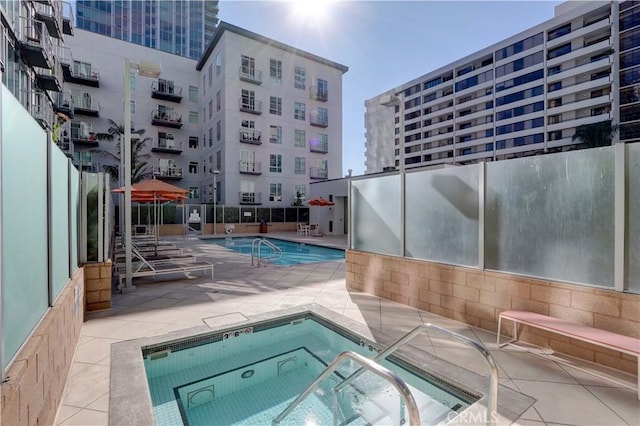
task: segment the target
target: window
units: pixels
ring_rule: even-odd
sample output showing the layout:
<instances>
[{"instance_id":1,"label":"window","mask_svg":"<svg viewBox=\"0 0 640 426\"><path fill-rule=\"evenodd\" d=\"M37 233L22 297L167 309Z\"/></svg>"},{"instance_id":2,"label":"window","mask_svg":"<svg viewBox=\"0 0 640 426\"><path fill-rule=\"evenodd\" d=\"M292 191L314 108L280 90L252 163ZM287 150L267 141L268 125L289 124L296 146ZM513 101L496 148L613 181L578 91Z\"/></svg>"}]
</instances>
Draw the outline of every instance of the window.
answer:
<instances>
[{"instance_id":1,"label":"window","mask_svg":"<svg viewBox=\"0 0 640 426\"><path fill-rule=\"evenodd\" d=\"M521 70L540 63L544 61L544 56L542 50L532 54L501 66L496 66L496 78Z\"/></svg>"},{"instance_id":2,"label":"window","mask_svg":"<svg viewBox=\"0 0 640 426\"><path fill-rule=\"evenodd\" d=\"M189 167L188 167L190 175L191 174L197 174L198 172L198 162L190 161L189 163Z\"/></svg>"},{"instance_id":3,"label":"window","mask_svg":"<svg viewBox=\"0 0 640 426\"><path fill-rule=\"evenodd\" d=\"M242 108L245 109L255 110L255 92L250 90L242 89L241 94L241 100Z\"/></svg>"},{"instance_id":4,"label":"window","mask_svg":"<svg viewBox=\"0 0 640 426\"><path fill-rule=\"evenodd\" d=\"M255 78L255 60L254 58L243 55L241 55L241 73L244 75L250 76L251 78Z\"/></svg>"},{"instance_id":5,"label":"window","mask_svg":"<svg viewBox=\"0 0 640 426\"><path fill-rule=\"evenodd\" d=\"M294 146L297 147L305 147L306 145L306 134L305 130L295 129L294 132Z\"/></svg>"},{"instance_id":6,"label":"window","mask_svg":"<svg viewBox=\"0 0 640 426\"><path fill-rule=\"evenodd\" d=\"M565 44L560 46L549 50L547 56L548 59L552 59L566 54L570 53L572 48L571 43L567 43Z\"/></svg>"},{"instance_id":7,"label":"window","mask_svg":"<svg viewBox=\"0 0 640 426\"><path fill-rule=\"evenodd\" d=\"M270 128L270 139L269 139L271 143L280 144L282 143L282 128L281 126L271 125Z\"/></svg>"},{"instance_id":8,"label":"window","mask_svg":"<svg viewBox=\"0 0 640 426\"><path fill-rule=\"evenodd\" d=\"M135 71L131 71L130 74L130 87L132 92L134 92L136 88L136 75L137 75Z\"/></svg>"},{"instance_id":9,"label":"window","mask_svg":"<svg viewBox=\"0 0 640 426\"><path fill-rule=\"evenodd\" d=\"M496 60L500 60L524 51L539 45L543 43L543 33L539 33L535 35L506 47L497 51L496 52Z\"/></svg>"},{"instance_id":10,"label":"window","mask_svg":"<svg viewBox=\"0 0 640 426\"><path fill-rule=\"evenodd\" d=\"M306 185L302 184L298 184L294 185L294 191L295 197L300 199L301 200L305 200L306 198Z\"/></svg>"},{"instance_id":11,"label":"window","mask_svg":"<svg viewBox=\"0 0 640 426\"><path fill-rule=\"evenodd\" d=\"M211 99L209 102L209 119L212 119L213 111L213 102Z\"/></svg>"},{"instance_id":12,"label":"window","mask_svg":"<svg viewBox=\"0 0 640 426\"><path fill-rule=\"evenodd\" d=\"M195 186L190 186L189 189L189 199L198 199L199 197L199 187Z\"/></svg>"},{"instance_id":13,"label":"window","mask_svg":"<svg viewBox=\"0 0 640 426\"><path fill-rule=\"evenodd\" d=\"M306 71L304 68L296 66L294 70L294 87L299 89L303 89L303 91L306 87Z\"/></svg>"},{"instance_id":14,"label":"window","mask_svg":"<svg viewBox=\"0 0 640 426\"><path fill-rule=\"evenodd\" d=\"M221 93L219 90L216 94L216 112L219 112L221 109Z\"/></svg>"},{"instance_id":15,"label":"window","mask_svg":"<svg viewBox=\"0 0 640 426\"><path fill-rule=\"evenodd\" d=\"M216 71L216 76L217 76L221 73L222 69L222 52L218 52L216 55L215 59Z\"/></svg>"},{"instance_id":16,"label":"window","mask_svg":"<svg viewBox=\"0 0 640 426\"><path fill-rule=\"evenodd\" d=\"M274 59L270 59L270 78L277 82L282 82L282 61Z\"/></svg>"},{"instance_id":17,"label":"window","mask_svg":"<svg viewBox=\"0 0 640 426\"><path fill-rule=\"evenodd\" d=\"M305 113L306 108L305 104L300 102L295 102L294 105L294 119L301 120L303 121L306 120L306 111Z\"/></svg>"},{"instance_id":18,"label":"window","mask_svg":"<svg viewBox=\"0 0 640 426\"><path fill-rule=\"evenodd\" d=\"M170 148L168 149L174 148L175 144L175 139L174 135L170 133L160 132L158 134L158 147L161 148Z\"/></svg>"},{"instance_id":19,"label":"window","mask_svg":"<svg viewBox=\"0 0 640 426\"><path fill-rule=\"evenodd\" d=\"M209 83L209 87L211 87L213 78L213 68L211 63L208 68L208 75Z\"/></svg>"},{"instance_id":20,"label":"window","mask_svg":"<svg viewBox=\"0 0 640 426\"><path fill-rule=\"evenodd\" d=\"M192 102L198 102L199 100L198 88L195 86L189 86L189 101Z\"/></svg>"},{"instance_id":21,"label":"window","mask_svg":"<svg viewBox=\"0 0 640 426\"><path fill-rule=\"evenodd\" d=\"M327 108L319 107L317 111L317 121L319 124L327 126L328 124L328 110Z\"/></svg>"},{"instance_id":22,"label":"window","mask_svg":"<svg viewBox=\"0 0 640 426\"><path fill-rule=\"evenodd\" d=\"M295 171L294 173L298 175L306 175L306 158L302 157L295 157L294 169Z\"/></svg>"},{"instance_id":23,"label":"window","mask_svg":"<svg viewBox=\"0 0 640 426\"><path fill-rule=\"evenodd\" d=\"M208 129L209 141L209 147L212 147L213 143L213 129L212 127Z\"/></svg>"},{"instance_id":24,"label":"window","mask_svg":"<svg viewBox=\"0 0 640 426\"><path fill-rule=\"evenodd\" d=\"M206 74L204 74L202 78L203 82L202 80L203 86L202 84L203 90L203 95L206 94Z\"/></svg>"},{"instance_id":25,"label":"window","mask_svg":"<svg viewBox=\"0 0 640 426\"><path fill-rule=\"evenodd\" d=\"M327 100L328 98L328 82L325 80L321 79L317 79L317 86L318 84L317 91L317 95L319 99L323 100Z\"/></svg>"},{"instance_id":26,"label":"window","mask_svg":"<svg viewBox=\"0 0 640 426\"><path fill-rule=\"evenodd\" d=\"M216 140L218 143L221 139L222 130L221 129L221 122L219 119L216 123Z\"/></svg>"},{"instance_id":27,"label":"window","mask_svg":"<svg viewBox=\"0 0 640 426\"><path fill-rule=\"evenodd\" d=\"M270 96L270 114L278 115L281 116L282 114L282 98L280 97Z\"/></svg>"},{"instance_id":28,"label":"window","mask_svg":"<svg viewBox=\"0 0 640 426\"><path fill-rule=\"evenodd\" d=\"M282 173L282 155L280 154L270 154L270 172L277 173Z\"/></svg>"},{"instance_id":29,"label":"window","mask_svg":"<svg viewBox=\"0 0 640 426\"><path fill-rule=\"evenodd\" d=\"M282 184L280 183L270 183L270 190L269 201L282 201Z\"/></svg>"},{"instance_id":30,"label":"window","mask_svg":"<svg viewBox=\"0 0 640 426\"><path fill-rule=\"evenodd\" d=\"M199 139L200 138L191 136L190 138L189 136L189 148L192 149L198 149L199 145Z\"/></svg>"},{"instance_id":31,"label":"window","mask_svg":"<svg viewBox=\"0 0 640 426\"><path fill-rule=\"evenodd\" d=\"M562 36L571 32L571 22L560 27L555 29L548 32L548 41L558 38Z\"/></svg>"},{"instance_id":32,"label":"window","mask_svg":"<svg viewBox=\"0 0 640 426\"><path fill-rule=\"evenodd\" d=\"M198 123L198 112L196 111L190 111L189 114L189 123Z\"/></svg>"}]
</instances>

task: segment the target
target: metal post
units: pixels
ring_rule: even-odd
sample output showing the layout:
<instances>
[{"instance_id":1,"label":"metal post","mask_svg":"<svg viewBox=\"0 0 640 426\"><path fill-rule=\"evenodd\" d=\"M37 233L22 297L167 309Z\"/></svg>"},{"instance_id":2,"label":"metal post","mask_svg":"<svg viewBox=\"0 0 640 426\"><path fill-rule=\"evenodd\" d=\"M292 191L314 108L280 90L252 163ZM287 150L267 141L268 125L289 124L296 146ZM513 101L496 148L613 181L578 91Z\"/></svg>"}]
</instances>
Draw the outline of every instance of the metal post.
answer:
<instances>
[{"instance_id":1,"label":"metal post","mask_svg":"<svg viewBox=\"0 0 640 426\"><path fill-rule=\"evenodd\" d=\"M129 60L125 58L124 61L124 142L121 148L121 154L124 158L124 184L125 188L124 197L124 215L125 249L125 280L124 287L120 289L122 293L135 291L135 288L132 284L132 245L131 190L131 112L130 106L131 100L131 93L130 78L131 68Z\"/></svg>"},{"instance_id":2,"label":"metal post","mask_svg":"<svg viewBox=\"0 0 640 426\"><path fill-rule=\"evenodd\" d=\"M214 230L213 235L217 234L216 228L217 224L216 222L217 220L216 214L217 202L217 175L221 172L218 170L213 170L214 179L214 183L213 187L214 193L214 210L213 214L214 218L213 222L214 226Z\"/></svg>"}]
</instances>

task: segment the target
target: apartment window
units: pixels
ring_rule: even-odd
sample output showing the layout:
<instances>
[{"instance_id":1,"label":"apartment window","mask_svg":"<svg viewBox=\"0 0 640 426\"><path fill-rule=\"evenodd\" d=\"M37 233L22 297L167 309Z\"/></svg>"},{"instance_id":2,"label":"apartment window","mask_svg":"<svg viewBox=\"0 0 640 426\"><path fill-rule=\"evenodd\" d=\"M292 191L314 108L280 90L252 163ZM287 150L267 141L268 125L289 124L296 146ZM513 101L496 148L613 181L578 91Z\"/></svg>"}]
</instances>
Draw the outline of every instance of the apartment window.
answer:
<instances>
[{"instance_id":1,"label":"apartment window","mask_svg":"<svg viewBox=\"0 0 640 426\"><path fill-rule=\"evenodd\" d=\"M199 139L200 138L191 136L190 138L189 136L189 145L188 145L190 149L198 149L199 145Z\"/></svg>"},{"instance_id":2,"label":"apartment window","mask_svg":"<svg viewBox=\"0 0 640 426\"><path fill-rule=\"evenodd\" d=\"M189 189L189 199L198 199L199 197L199 187L195 186L190 186Z\"/></svg>"},{"instance_id":3,"label":"apartment window","mask_svg":"<svg viewBox=\"0 0 640 426\"><path fill-rule=\"evenodd\" d=\"M282 155L280 154L270 154L270 172L277 173L282 173Z\"/></svg>"},{"instance_id":4,"label":"apartment window","mask_svg":"<svg viewBox=\"0 0 640 426\"><path fill-rule=\"evenodd\" d=\"M162 79L158 79L158 91L164 93L170 94L174 94L175 92L175 86L173 81Z\"/></svg>"},{"instance_id":5,"label":"apartment window","mask_svg":"<svg viewBox=\"0 0 640 426\"><path fill-rule=\"evenodd\" d=\"M213 67L211 63L208 68L208 73L209 87L211 87L213 79Z\"/></svg>"},{"instance_id":6,"label":"apartment window","mask_svg":"<svg viewBox=\"0 0 640 426\"><path fill-rule=\"evenodd\" d=\"M278 115L281 116L282 114L282 97L270 96L270 114Z\"/></svg>"},{"instance_id":7,"label":"apartment window","mask_svg":"<svg viewBox=\"0 0 640 426\"><path fill-rule=\"evenodd\" d=\"M221 170L221 151L217 151L216 154L216 168L217 170Z\"/></svg>"},{"instance_id":8,"label":"apartment window","mask_svg":"<svg viewBox=\"0 0 640 426\"><path fill-rule=\"evenodd\" d=\"M198 123L198 112L196 111L190 111L189 114L189 123Z\"/></svg>"},{"instance_id":9,"label":"apartment window","mask_svg":"<svg viewBox=\"0 0 640 426\"><path fill-rule=\"evenodd\" d=\"M189 86L189 101L192 102L198 102L199 100L198 88L195 86Z\"/></svg>"},{"instance_id":10,"label":"apartment window","mask_svg":"<svg viewBox=\"0 0 640 426\"><path fill-rule=\"evenodd\" d=\"M270 190L269 201L282 201L282 184L280 183L270 183Z\"/></svg>"},{"instance_id":11,"label":"apartment window","mask_svg":"<svg viewBox=\"0 0 640 426\"><path fill-rule=\"evenodd\" d=\"M306 175L306 158L304 157L295 157L294 169L294 173L298 175Z\"/></svg>"},{"instance_id":12,"label":"apartment window","mask_svg":"<svg viewBox=\"0 0 640 426\"><path fill-rule=\"evenodd\" d=\"M512 79L511 79L496 84L496 92L498 92L534 81L535 81L544 77L544 70L541 69ZM551 75L551 68L549 71Z\"/></svg>"},{"instance_id":13,"label":"apartment window","mask_svg":"<svg viewBox=\"0 0 640 426\"><path fill-rule=\"evenodd\" d=\"M158 134L158 147L163 148L173 148L175 145L175 139L174 135L170 133L160 132Z\"/></svg>"},{"instance_id":14,"label":"apartment window","mask_svg":"<svg viewBox=\"0 0 640 426\"><path fill-rule=\"evenodd\" d=\"M562 82L557 82L548 85L548 92L550 92L562 89Z\"/></svg>"},{"instance_id":15,"label":"apartment window","mask_svg":"<svg viewBox=\"0 0 640 426\"><path fill-rule=\"evenodd\" d=\"M213 145L213 129L211 126L208 130L209 142L209 147L212 147Z\"/></svg>"},{"instance_id":16,"label":"apartment window","mask_svg":"<svg viewBox=\"0 0 640 426\"><path fill-rule=\"evenodd\" d=\"M216 94L216 112L219 112L221 109L221 93L219 90Z\"/></svg>"},{"instance_id":17,"label":"apartment window","mask_svg":"<svg viewBox=\"0 0 640 426\"><path fill-rule=\"evenodd\" d=\"M255 77L255 60L254 58L243 55L241 55L241 71L243 75L249 75L247 76Z\"/></svg>"},{"instance_id":18,"label":"apartment window","mask_svg":"<svg viewBox=\"0 0 640 426\"><path fill-rule=\"evenodd\" d=\"M306 145L306 134L305 130L295 129L294 132L294 146L297 147L305 147Z\"/></svg>"},{"instance_id":19,"label":"apartment window","mask_svg":"<svg viewBox=\"0 0 640 426\"><path fill-rule=\"evenodd\" d=\"M215 59L216 71L216 76L217 76L221 73L222 69L222 52L218 52L216 55Z\"/></svg>"},{"instance_id":20,"label":"apartment window","mask_svg":"<svg viewBox=\"0 0 640 426\"><path fill-rule=\"evenodd\" d=\"M497 51L496 52L496 60L500 60L524 51L539 45L543 43L543 33L539 33L527 38Z\"/></svg>"},{"instance_id":21,"label":"apartment window","mask_svg":"<svg viewBox=\"0 0 640 426\"><path fill-rule=\"evenodd\" d=\"M294 119L301 120L303 121L306 120L306 107L304 103L298 102L294 102Z\"/></svg>"},{"instance_id":22,"label":"apartment window","mask_svg":"<svg viewBox=\"0 0 640 426\"><path fill-rule=\"evenodd\" d=\"M210 100L209 103L209 119L212 119L213 111L213 100Z\"/></svg>"},{"instance_id":23,"label":"apartment window","mask_svg":"<svg viewBox=\"0 0 640 426\"><path fill-rule=\"evenodd\" d=\"M562 36L571 32L571 22L560 27L555 29L548 32L548 41L558 38Z\"/></svg>"},{"instance_id":24,"label":"apartment window","mask_svg":"<svg viewBox=\"0 0 640 426\"><path fill-rule=\"evenodd\" d=\"M202 80L203 94L204 96L206 93L206 74L203 74Z\"/></svg>"},{"instance_id":25,"label":"apartment window","mask_svg":"<svg viewBox=\"0 0 640 426\"><path fill-rule=\"evenodd\" d=\"M306 87L306 71L304 68L296 66L294 70L294 87L299 89L303 89L303 91Z\"/></svg>"},{"instance_id":26,"label":"apartment window","mask_svg":"<svg viewBox=\"0 0 640 426\"><path fill-rule=\"evenodd\" d=\"M282 61L274 59L270 59L270 78L277 82L282 82Z\"/></svg>"},{"instance_id":27,"label":"apartment window","mask_svg":"<svg viewBox=\"0 0 640 426\"><path fill-rule=\"evenodd\" d=\"M222 132L221 127L221 122L219 119L216 123L216 140L217 142L221 141Z\"/></svg>"},{"instance_id":28,"label":"apartment window","mask_svg":"<svg viewBox=\"0 0 640 426\"><path fill-rule=\"evenodd\" d=\"M190 174L197 174L198 172L198 162L196 162L190 161L189 164L188 169Z\"/></svg>"},{"instance_id":29,"label":"apartment window","mask_svg":"<svg viewBox=\"0 0 640 426\"><path fill-rule=\"evenodd\" d=\"M324 152L328 152L328 136L327 134L319 133L318 136L318 142L319 146L323 151Z\"/></svg>"},{"instance_id":30,"label":"apartment window","mask_svg":"<svg viewBox=\"0 0 640 426\"><path fill-rule=\"evenodd\" d=\"M569 53L571 52L571 43L567 43L565 44L560 46L549 50L547 56L548 59L552 59Z\"/></svg>"},{"instance_id":31,"label":"apartment window","mask_svg":"<svg viewBox=\"0 0 640 426\"><path fill-rule=\"evenodd\" d=\"M282 143L282 128L281 126L271 125L270 128L270 141L271 143L280 144Z\"/></svg>"},{"instance_id":32,"label":"apartment window","mask_svg":"<svg viewBox=\"0 0 640 426\"><path fill-rule=\"evenodd\" d=\"M294 191L295 197L300 199L301 200L305 200L306 198L306 185L302 184L298 184L294 185Z\"/></svg>"},{"instance_id":33,"label":"apartment window","mask_svg":"<svg viewBox=\"0 0 640 426\"><path fill-rule=\"evenodd\" d=\"M328 110L327 108L319 107L317 111L317 122L323 125L328 125Z\"/></svg>"},{"instance_id":34,"label":"apartment window","mask_svg":"<svg viewBox=\"0 0 640 426\"><path fill-rule=\"evenodd\" d=\"M243 108L248 109L255 110L255 92L250 90L242 89L241 93L242 107Z\"/></svg>"},{"instance_id":35,"label":"apartment window","mask_svg":"<svg viewBox=\"0 0 640 426\"><path fill-rule=\"evenodd\" d=\"M496 75L495 73L496 78L518 71L543 62L544 58L543 52L540 51L519 59L512 62L496 67Z\"/></svg>"},{"instance_id":36,"label":"apartment window","mask_svg":"<svg viewBox=\"0 0 640 426\"><path fill-rule=\"evenodd\" d=\"M132 92L134 92L136 89L136 72L132 71L131 70L130 77L130 87Z\"/></svg>"}]
</instances>

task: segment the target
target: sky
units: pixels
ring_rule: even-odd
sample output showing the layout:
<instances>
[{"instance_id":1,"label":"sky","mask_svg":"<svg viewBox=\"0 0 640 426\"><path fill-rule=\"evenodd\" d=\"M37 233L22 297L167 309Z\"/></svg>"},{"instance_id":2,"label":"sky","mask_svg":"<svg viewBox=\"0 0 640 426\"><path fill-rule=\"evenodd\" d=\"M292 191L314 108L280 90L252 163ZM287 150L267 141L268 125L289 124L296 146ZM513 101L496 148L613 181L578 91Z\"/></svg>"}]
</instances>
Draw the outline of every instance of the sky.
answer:
<instances>
[{"instance_id":1,"label":"sky","mask_svg":"<svg viewBox=\"0 0 640 426\"><path fill-rule=\"evenodd\" d=\"M364 102L386 91L543 22L553 18L554 8L560 1L533 0L491 1L386 1L364 0L219 0L219 19L347 66L349 70L343 77L343 175L351 168L354 176L365 172L365 153Z\"/></svg>"}]
</instances>

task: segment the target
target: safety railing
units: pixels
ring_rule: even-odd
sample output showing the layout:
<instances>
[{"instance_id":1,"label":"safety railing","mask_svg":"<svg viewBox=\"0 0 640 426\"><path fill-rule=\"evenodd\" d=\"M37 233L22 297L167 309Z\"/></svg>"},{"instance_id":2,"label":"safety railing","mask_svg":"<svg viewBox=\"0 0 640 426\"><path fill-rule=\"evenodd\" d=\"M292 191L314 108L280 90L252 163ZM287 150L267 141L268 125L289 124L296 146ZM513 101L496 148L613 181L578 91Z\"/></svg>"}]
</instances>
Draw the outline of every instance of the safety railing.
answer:
<instances>
[{"instance_id":1,"label":"safety railing","mask_svg":"<svg viewBox=\"0 0 640 426\"><path fill-rule=\"evenodd\" d=\"M276 246L276 245L265 239L260 238L256 238L252 241L251 248L251 265L254 266L254 258L257 266L265 265L269 260L278 259L282 258L283 254L282 249ZM263 257L261 253L261 247L263 245L271 249L270 253L267 257Z\"/></svg>"},{"instance_id":2,"label":"safety railing","mask_svg":"<svg viewBox=\"0 0 640 426\"><path fill-rule=\"evenodd\" d=\"M272 426L279 425L282 420L293 411L293 409L319 387L330 375L334 373L345 359L349 359L361 365L361 370L368 370L386 380L394 386L400 395L402 401L406 407L409 415L409 425L416 426L420 425L420 417L416 402L407 385L401 378L391 371L372 360L361 355L350 351L345 351L338 355L312 383L283 411L272 421ZM334 425L337 425L337 398L338 392L336 386L333 393L334 411ZM405 423L405 419L402 417L400 425ZM404 417L404 410L401 410L401 416Z\"/></svg>"}]
</instances>

